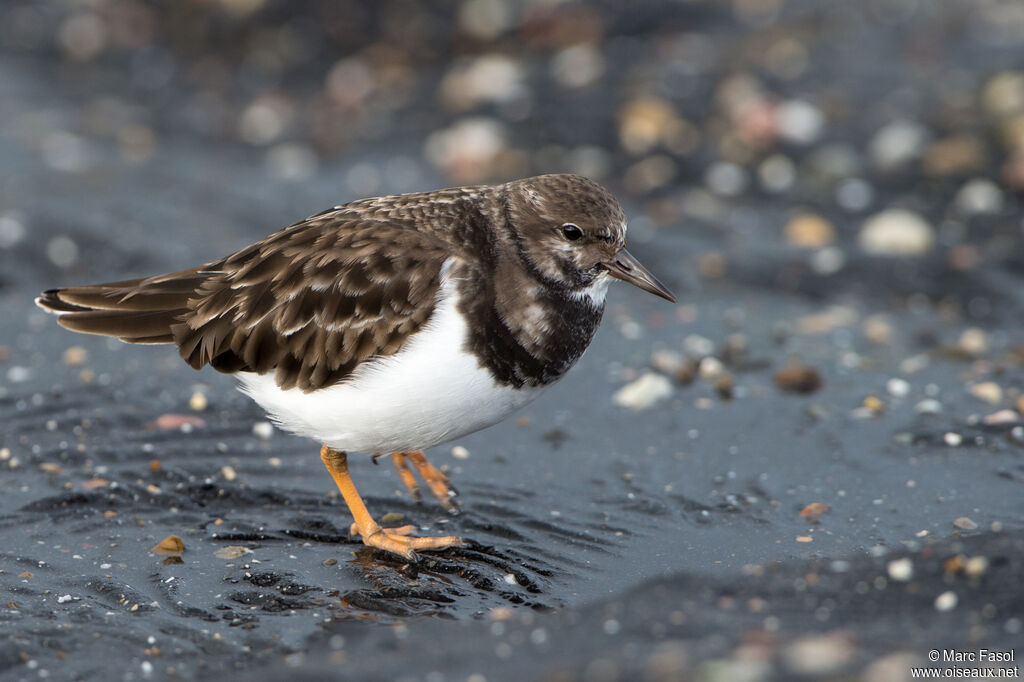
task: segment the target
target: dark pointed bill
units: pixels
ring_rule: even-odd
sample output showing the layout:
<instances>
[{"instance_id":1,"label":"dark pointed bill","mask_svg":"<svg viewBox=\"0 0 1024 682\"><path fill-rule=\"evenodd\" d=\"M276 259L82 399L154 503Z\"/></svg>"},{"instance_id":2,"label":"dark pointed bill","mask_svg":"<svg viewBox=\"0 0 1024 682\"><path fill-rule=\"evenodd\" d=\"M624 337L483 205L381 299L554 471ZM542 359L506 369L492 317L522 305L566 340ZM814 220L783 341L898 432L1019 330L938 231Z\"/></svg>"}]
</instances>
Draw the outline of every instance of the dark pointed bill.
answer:
<instances>
[{"instance_id":1,"label":"dark pointed bill","mask_svg":"<svg viewBox=\"0 0 1024 682\"><path fill-rule=\"evenodd\" d=\"M622 248L613 258L602 263L611 276L632 284L648 292L664 298L671 302L676 302L675 296L661 283L633 256Z\"/></svg>"}]
</instances>

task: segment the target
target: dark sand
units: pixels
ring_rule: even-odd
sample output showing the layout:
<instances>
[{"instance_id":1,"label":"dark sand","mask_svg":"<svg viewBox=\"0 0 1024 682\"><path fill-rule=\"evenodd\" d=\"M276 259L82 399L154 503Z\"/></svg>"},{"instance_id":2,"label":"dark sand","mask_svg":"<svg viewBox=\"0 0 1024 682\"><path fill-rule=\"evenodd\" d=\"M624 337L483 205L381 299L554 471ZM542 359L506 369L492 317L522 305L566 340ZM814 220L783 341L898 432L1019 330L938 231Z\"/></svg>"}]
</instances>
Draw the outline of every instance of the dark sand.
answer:
<instances>
[{"instance_id":1,"label":"dark sand","mask_svg":"<svg viewBox=\"0 0 1024 682\"><path fill-rule=\"evenodd\" d=\"M396 2L359 30L333 36L280 3L249 18L252 26L292 25L311 47L274 82L240 60L253 33L212 10L199 43L172 12L156 16L158 51L119 48L81 64L53 45L67 10L38 2L33 32L19 26L28 3L5 5L7 46L0 66L0 152L0 540L0 680L284 679L421 680L902 680L935 649L1007 651L1021 642L1024 623L1024 433L1019 412L1024 360L1021 218L1001 116L983 96L992 76L1017 64L1021 46L994 28L1000 15L935 3L881 3L864 10L816 10L816 3L787 3L773 20L746 19L721 4L695 2L620 13L608 2L551 25L577 28L598 17L605 75L582 91L563 92L547 70L553 50L539 27L494 41L521 66L534 108L524 121L497 104L451 112L430 93L457 58L491 49L452 30L448 10L430 10L437 43L406 45L421 88L382 114L336 113L345 133L289 127L277 138L320 161L290 181L264 146L240 141L233 123L254 94L269 88L303 112L316 108L325 70L393 25ZM378 172L377 193L423 189L461 182L464 170L423 161L423 139L473 112L506 125L505 148L530 152L526 172L573 168L568 150L586 144L604 151L609 184L634 220L632 251L680 295L678 308L622 285L614 287L599 338L573 373L515 418L430 453L460 490L460 516L407 498L390 464L354 456L353 475L374 513L468 539L468 547L426 555L413 567L348 539L348 515L310 442L283 434L254 435L264 415L221 374L190 371L168 347L133 347L62 331L30 301L43 288L175 271L229 252L303 216L359 196L371 168ZM740 163L749 184L733 197L704 171L719 155L711 139L743 126L720 109L724 81L753 75L776 102L801 97L826 113L825 132L805 144L774 140ZM654 186L636 180L638 158L620 149L617 111L646 85L691 122L701 143L691 155L661 150L675 162L674 176ZM895 205L921 214L937 241L914 257L867 254L856 238L866 217ZM869 148L878 128L905 118L927 134L904 164L880 169ZM640 412L615 405L614 392L650 370L670 379L673 395ZM834 228L825 249L800 249L782 229L797 209L820 215ZM728 398L720 375L677 384L666 362L709 355L721 359L734 387ZM795 357L820 373L823 388L808 395L782 392L773 375ZM758 162L774 152L792 161L797 181L785 192L768 192L757 180ZM191 124L204 86L197 64L227 74L208 129ZM771 45L787 40L805 50L808 64L798 76L782 79L764 61ZM954 197L966 181L990 179L1001 200L993 211ZM873 193L862 210L837 204L836 187L852 177L865 179ZM702 35L700 54L683 51L693 73L664 67L679 35ZM155 138L152 155L138 161L122 129L134 121ZM981 152L965 161L933 144L958 135L979 140ZM184 539L180 561L149 551L168 534ZM172 74L159 89L146 89L146 79L171 64ZM190 429L167 428L168 414L200 418ZM492 160L478 179L502 179L503 164ZM800 515L811 502L828 507L814 518Z\"/></svg>"}]
</instances>

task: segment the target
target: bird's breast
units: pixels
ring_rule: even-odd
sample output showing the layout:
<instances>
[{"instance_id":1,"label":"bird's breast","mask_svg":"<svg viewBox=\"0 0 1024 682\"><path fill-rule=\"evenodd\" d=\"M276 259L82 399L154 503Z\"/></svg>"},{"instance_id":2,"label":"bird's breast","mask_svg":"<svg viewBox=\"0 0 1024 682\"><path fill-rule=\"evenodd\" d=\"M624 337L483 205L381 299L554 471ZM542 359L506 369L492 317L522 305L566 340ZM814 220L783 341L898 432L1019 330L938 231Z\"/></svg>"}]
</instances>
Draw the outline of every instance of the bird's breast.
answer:
<instances>
[{"instance_id":1,"label":"bird's breast","mask_svg":"<svg viewBox=\"0 0 1024 682\"><path fill-rule=\"evenodd\" d=\"M560 379L582 355L591 342L603 315L606 281L596 285L595 291L569 294L554 291L534 282L512 284L488 281L484 274L469 272L458 279L459 308L468 322L467 348L491 374L498 384L517 388L546 386Z\"/></svg>"}]
</instances>

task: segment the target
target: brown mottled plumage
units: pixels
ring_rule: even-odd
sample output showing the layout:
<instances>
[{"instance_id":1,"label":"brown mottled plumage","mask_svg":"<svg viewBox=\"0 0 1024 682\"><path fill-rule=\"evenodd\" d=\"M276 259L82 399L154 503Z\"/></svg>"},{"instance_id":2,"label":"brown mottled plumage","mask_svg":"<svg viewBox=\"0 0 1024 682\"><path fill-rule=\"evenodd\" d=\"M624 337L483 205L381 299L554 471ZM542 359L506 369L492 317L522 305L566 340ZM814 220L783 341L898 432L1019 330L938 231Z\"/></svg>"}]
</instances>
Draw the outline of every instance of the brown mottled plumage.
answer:
<instances>
[{"instance_id":1,"label":"brown mottled plumage","mask_svg":"<svg viewBox=\"0 0 1024 682\"><path fill-rule=\"evenodd\" d=\"M60 314L59 323L70 330L114 336L131 343L175 343L184 359L196 370L208 365L221 372L273 372L281 389L297 387L309 391L341 380L368 357L393 354L430 316L446 251L428 236L381 221L369 220L343 208L315 216L281 231L226 258L178 273L123 282L46 291L38 303Z\"/></svg>"},{"instance_id":2,"label":"brown mottled plumage","mask_svg":"<svg viewBox=\"0 0 1024 682\"><path fill-rule=\"evenodd\" d=\"M494 423L566 373L588 347L602 316L608 278L619 278L672 301L672 295L624 249L626 219L616 200L598 184L576 175L546 175L494 186L477 186L362 200L336 207L288 227L228 257L173 274L98 285L50 289L36 303L59 316L58 323L71 330L117 337L129 343L173 343L190 366L238 374L248 391L284 428L325 442L322 457L356 518L356 528L367 544L411 557L414 549L434 549L458 544L457 538L408 538L404 532L381 529L370 517L349 478L343 450L396 450L395 463L411 491L410 460L447 507L447 480L416 452Z\"/></svg>"}]
</instances>

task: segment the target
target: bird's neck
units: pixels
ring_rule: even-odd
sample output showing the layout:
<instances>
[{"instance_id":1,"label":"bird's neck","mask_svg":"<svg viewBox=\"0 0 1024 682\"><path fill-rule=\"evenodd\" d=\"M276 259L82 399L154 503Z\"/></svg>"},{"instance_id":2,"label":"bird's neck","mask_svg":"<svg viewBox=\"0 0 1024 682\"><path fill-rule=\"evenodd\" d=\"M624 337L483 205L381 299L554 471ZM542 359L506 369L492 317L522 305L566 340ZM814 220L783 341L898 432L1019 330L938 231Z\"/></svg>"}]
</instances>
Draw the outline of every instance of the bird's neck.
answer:
<instances>
[{"instance_id":1,"label":"bird's neck","mask_svg":"<svg viewBox=\"0 0 1024 682\"><path fill-rule=\"evenodd\" d=\"M468 345L499 384L515 386L541 386L557 381L580 358L592 339L603 315L606 284L581 293L550 287L532 277L513 261L498 261L490 273L468 267L454 269L452 275L458 284L460 307L470 321Z\"/></svg>"}]
</instances>

